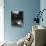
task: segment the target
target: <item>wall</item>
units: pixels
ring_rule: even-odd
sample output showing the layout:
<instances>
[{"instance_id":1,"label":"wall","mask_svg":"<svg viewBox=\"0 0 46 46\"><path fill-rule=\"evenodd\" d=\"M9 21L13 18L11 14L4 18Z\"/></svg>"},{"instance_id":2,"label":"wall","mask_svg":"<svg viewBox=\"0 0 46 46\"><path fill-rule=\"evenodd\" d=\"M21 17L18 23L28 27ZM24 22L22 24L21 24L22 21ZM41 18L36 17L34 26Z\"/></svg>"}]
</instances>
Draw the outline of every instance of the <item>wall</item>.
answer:
<instances>
[{"instance_id":1,"label":"wall","mask_svg":"<svg viewBox=\"0 0 46 46\"><path fill-rule=\"evenodd\" d=\"M46 9L46 0L41 0L40 3L40 7L41 11L44 9ZM43 23L41 20L40 24L41 23L40 25L46 26L46 19L45 21L46 17L46 11L44 11L42 16L44 20Z\"/></svg>"},{"instance_id":2,"label":"wall","mask_svg":"<svg viewBox=\"0 0 46 46\"><path fill-rule=\"evenodd\" d=\"M5 0L0 0L0 42L3 42L4 40L4 8L3 5L4 7L4 2L3 1Z\"/></svg>"},{"instance_id":3,"label":"wall","mask_svg":"<svg viewBox=\"0 0 46 46\"><path fill-rule=\"evenodd\" d=\"M32 25L32 21L34 17L36 17L35 11L36 12L38 12L40 8L40 0L5 0L4 3L5 1L4 6L5 4L4 11L4 30L5 40L10 41L17 41L21 38L25 36L30 30L31 32ZM12 27L11 24L11 11L13 10L20 10L24 11L24 23L23 27L20 28L16 27Z\"/></svg>"}]
</instances>

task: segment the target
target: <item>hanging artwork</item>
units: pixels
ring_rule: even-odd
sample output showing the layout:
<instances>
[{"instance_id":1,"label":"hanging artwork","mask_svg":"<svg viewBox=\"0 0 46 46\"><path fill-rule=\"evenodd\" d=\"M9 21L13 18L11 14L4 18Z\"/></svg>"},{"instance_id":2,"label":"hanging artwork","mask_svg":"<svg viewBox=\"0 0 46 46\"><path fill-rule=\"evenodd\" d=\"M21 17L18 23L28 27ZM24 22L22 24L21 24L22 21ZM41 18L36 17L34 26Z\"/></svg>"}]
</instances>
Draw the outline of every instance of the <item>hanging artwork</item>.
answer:
<instances>
[{"instance_id":1,"label":"hanging artwork","mask_svg":"<svg viewBox=\"0 0 46 46\"><path fill-rule=\"evenodd\" d=\"M13 26L22 27L23 23L23 11L11 11L11 25Z\"/></svg>"}]
</instances>

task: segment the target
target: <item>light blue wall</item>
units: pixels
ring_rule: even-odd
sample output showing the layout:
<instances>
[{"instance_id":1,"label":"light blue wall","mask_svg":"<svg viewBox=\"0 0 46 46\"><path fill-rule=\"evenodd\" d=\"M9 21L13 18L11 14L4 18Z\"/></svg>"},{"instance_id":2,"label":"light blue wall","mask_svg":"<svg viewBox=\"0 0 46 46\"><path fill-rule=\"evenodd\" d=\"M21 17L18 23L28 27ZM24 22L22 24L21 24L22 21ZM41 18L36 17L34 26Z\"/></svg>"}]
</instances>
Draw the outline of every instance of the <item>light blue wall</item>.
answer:
<instances>
[{"instance_id":1,"label":"light blue wall","mask_svg":"<svg viewBox=\"0 0 46 46\"><path fill-rule=\"evenodd\" d=\"M5 0L4 3L5 1L4 6L5 4L4 15L4 21L5 19L4 24L5 28L4 26L5 30L4 28L5 34L4 32L5 38L5 40L10 41L17 41L21 38L25 36L31 29L32 25L32 20L35 16L36 17L35 11L36 12L39 8L40 10L40 0ZM22 28L12 27L11 24L11 10L20 10L24 11L24 24Z\"/></svg>"},{"instance_id":2,"label":"light blue wall","mask_svg":"<svg viewBox=\"0 0 46 46\"><path fill-rule=\"evenodd\" d=\"M41 25L46 27L46 10L43 12L42 18L43 16L43 23L41 20L40 25ZM40 10L43 11L41 10L46 9L46 4L46 0L41 0L40 3Z\"/></svg>"}]
</instances>

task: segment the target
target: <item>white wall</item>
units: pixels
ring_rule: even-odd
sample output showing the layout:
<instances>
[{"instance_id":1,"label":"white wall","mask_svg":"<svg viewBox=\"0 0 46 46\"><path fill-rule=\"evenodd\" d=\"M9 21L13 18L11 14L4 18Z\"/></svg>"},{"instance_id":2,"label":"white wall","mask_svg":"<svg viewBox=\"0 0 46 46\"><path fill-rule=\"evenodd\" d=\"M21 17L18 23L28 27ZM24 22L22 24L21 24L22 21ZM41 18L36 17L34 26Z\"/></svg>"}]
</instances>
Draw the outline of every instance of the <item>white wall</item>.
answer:
<instances>
[{"instance_id":1,"label":"white wall","mask_svg":"<svg viewBox=\"0 0 46 46\"><path fill-rule=\"evenodd\" d=\"M0 0L0 42L3 42L4 40L4 7L3 9L4 5L4 0Z\"/></svg>"}]
</instances>

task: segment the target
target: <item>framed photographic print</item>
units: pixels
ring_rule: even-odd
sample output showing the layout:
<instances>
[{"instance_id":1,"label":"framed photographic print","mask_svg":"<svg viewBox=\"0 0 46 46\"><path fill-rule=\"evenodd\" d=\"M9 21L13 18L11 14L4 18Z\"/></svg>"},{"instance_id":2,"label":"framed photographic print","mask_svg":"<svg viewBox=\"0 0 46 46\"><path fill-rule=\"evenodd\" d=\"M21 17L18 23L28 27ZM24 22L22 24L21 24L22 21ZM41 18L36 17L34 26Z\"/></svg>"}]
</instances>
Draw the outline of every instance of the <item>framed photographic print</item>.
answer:
<instances>
[{"instance_id":1,"label":"framed photographic print","mask_svg":"<svg viewBox=\"0 0 46 46\"><path fill-rule=\"evenodd\" d=\"M23 11L11 11L11 25L13 26L22 27L23 23Z\"/></svg>"}]
</instances>

